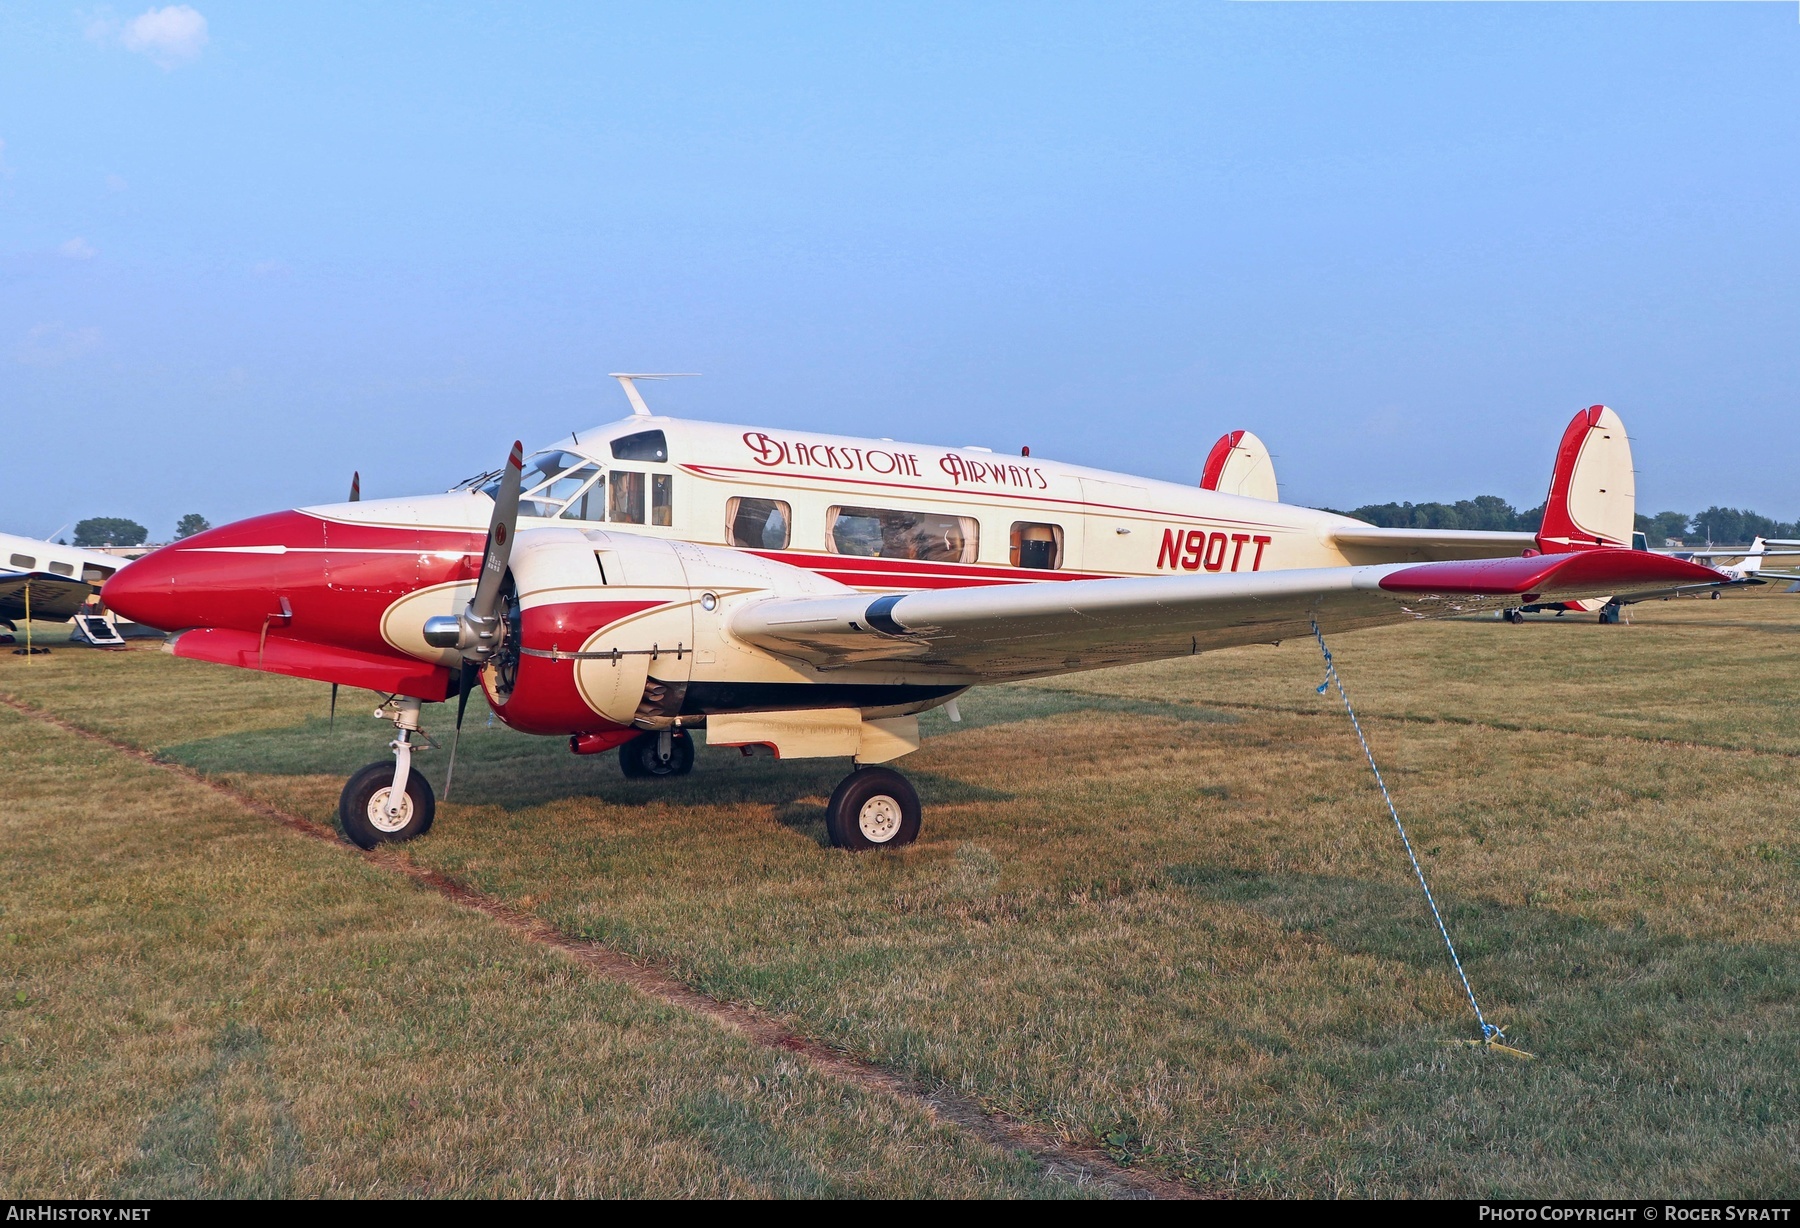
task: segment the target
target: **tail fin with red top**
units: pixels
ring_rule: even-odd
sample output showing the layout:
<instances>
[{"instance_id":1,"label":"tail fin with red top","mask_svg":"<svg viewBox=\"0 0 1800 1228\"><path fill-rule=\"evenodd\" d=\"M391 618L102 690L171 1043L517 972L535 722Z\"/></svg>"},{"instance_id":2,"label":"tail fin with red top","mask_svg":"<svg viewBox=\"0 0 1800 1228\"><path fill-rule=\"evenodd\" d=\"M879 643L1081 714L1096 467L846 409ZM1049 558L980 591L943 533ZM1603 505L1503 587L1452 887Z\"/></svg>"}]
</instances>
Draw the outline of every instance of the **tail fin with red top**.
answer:
<instances>
[{"instance_id":1,"label":"tail fin with red top","mask_svg":"<svg viewBox=\"0 0 1800 1228\"><path fill-rule=\"evenodd\" d=\"M1270 455L1265 445L1254 433L1244 430L1234 430L1220 437L1209 452L1200 485L1202 489L1278 502L1279 495Z\"/></svg>"},{"instance_id":2,"label":"tail fin with red top","mask_svg":"<svg viewBox=\"0 0 1800 1228\"><path fill-rule=\"evenodd\" d=\"M1548 554L1605 547L1630 546L1635 522L1635 484L1629 443L1620 417L1605 405L1594 405L1577 413L1566 428L1558 450L1542 523L1537 534L1538 549Z\"/></svg>"}]
</instances>

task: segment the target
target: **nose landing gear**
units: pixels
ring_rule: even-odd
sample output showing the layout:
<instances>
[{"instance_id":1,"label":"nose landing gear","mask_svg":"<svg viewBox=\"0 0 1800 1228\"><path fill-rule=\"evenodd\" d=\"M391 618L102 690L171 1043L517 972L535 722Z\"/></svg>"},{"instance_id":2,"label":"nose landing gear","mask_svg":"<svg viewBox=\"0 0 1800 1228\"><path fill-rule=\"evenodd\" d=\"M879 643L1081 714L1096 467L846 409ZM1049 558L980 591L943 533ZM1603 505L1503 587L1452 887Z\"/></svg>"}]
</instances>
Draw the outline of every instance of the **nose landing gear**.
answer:
<instances>
[{"instance_id":1,"label":"nose landing gear","mask_svg":"<svg viewBox=\"0 0 1800 1228\"><path fill-rule=\"evenodd\" d=\"M380 843L406 841L424 834L432 825L435 809L435 795L424 776L411 770L412 751L430 749L432 742L419 726L420 700L400 696L391 715L385 707L374 714L392 720L396 728L393 763L377 762L363 767L349 779L340 797L339 818L345 836L360 847L370 850ZM414 734L423 740L415 744Z\"/></svg>"}]
</instances>

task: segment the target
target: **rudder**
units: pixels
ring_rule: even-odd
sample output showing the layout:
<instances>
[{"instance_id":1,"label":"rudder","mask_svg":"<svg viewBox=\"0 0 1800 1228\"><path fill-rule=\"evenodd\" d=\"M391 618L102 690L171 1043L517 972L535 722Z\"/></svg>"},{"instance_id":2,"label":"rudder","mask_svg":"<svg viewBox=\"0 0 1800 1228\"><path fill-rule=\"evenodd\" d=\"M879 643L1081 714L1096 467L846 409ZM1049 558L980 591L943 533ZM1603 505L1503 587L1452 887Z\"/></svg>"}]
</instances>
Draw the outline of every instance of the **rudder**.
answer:
<instances>
[{"instance_id":1,"label":"rudder","mask_svg":"<svg viewBox=\"0 0 1800 1228\"><path fill-rule=\"evenodd\" d=\"M1220 437L1208 454L1200 485L1202 489L1274 502L1280 501L1271 458L1266 446L1255 434L1246 430L1234 430Z\"/></svg>"},{"instance_id":2,"label":"rudder","mask_svg":"<svg viewBox=\"0 0 1800 1228\"><path fill-rule=\"evenodd\" d=\"M1630 545L1635 524L1635 484L1629 443L1620 417L1605 405L1595 405L1578 412L1567 426L1559 446L1543 519L1537 537L1539 548L1547 553Z\"/></svg>"}]
</instances>

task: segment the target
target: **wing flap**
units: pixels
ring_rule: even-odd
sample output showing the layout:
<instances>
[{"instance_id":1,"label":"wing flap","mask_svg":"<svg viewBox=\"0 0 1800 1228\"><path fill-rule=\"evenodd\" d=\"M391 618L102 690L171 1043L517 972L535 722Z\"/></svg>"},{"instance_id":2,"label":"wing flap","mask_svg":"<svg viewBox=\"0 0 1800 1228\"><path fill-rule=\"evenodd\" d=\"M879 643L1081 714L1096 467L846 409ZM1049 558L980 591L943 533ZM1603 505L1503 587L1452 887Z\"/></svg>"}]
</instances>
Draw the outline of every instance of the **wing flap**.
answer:
<instances>
[{"instance_id":1,"label":"wing flap","mask_svg":"<svg viewBox=\"0 0 1800 1228\"><path fill-rule=\"evenodd\" d=\"M1717 572L1676 559L1623 549L1552 556L1184 577L1152 577L935 590L897 594L772 599L740 609L731 621L733 633L761 647L824 669L869 665L988 681L1032 677L1189 654L1223 647L1276 641L1307 633L1314 617L1333 631L1493 610L1531 600L1617 595L1687 583L1717 583Z\"/></svg>"},{"instance_id":2,"label":"wing flap","mask_svg":"<svg viewBox=\"0 0 1800 1228\"><path fill-rule=\"evenodd\" d=\"M1361 564L1513 556L1538 546L1533 533L1464 530L1411 529L1353 525L1330 529L1329 538L1352 562Z\"/></svg>"}]
</instances>

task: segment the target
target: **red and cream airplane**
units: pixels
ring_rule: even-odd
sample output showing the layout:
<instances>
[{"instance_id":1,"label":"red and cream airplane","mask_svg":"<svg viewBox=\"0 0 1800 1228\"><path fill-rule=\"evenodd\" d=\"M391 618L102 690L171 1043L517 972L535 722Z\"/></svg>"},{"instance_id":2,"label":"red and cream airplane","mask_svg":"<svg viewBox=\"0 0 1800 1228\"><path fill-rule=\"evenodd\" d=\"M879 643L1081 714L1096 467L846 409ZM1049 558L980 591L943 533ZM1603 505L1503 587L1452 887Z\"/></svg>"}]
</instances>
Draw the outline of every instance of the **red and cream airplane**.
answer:
<instances>
[{"instance_id":1,"label":"red and cream airplane","mask_svg":"<svg viewBox=\"0 0 1800 1228\"><path fill-rule=\"evenodd\" d=\"M1678 559L1607 547L1604 520L1617 456L1593 428L1560 452L1551 497L1566 505L1545 522L1570 529L1555 542L1525 534L1391 530L1273 500L1248 452L1236 480L1226 455L1219 476L1247 494L1179 486L1029 456L680 420L650 414L631 376L620 376L635 414L525 457L516 443L506 466L444 494L299 508L218 527L148 555L107 582L104 600L126 617L174 632L173 654L388 693L380 713L395 724L394 759L369 765L348 780L339 807L345 834L363 847L420 836L434 819L434 792L411 763L422 704L459 697L456 725L477 680L495 714L515 730L569 738L576 754L618 749L627 775L682 775L692 766L691 730L703 728L709 745L771 748L779 758L846 756L856 764L829 801L831 839L850 849L902 845L917 837L921 810L915 790L886 764L918 748L918 714L979 685L1179 656L1307 634L1500 609L1514 604L1718 582L1717 572Z\"/></svg>"}]
</instances>

